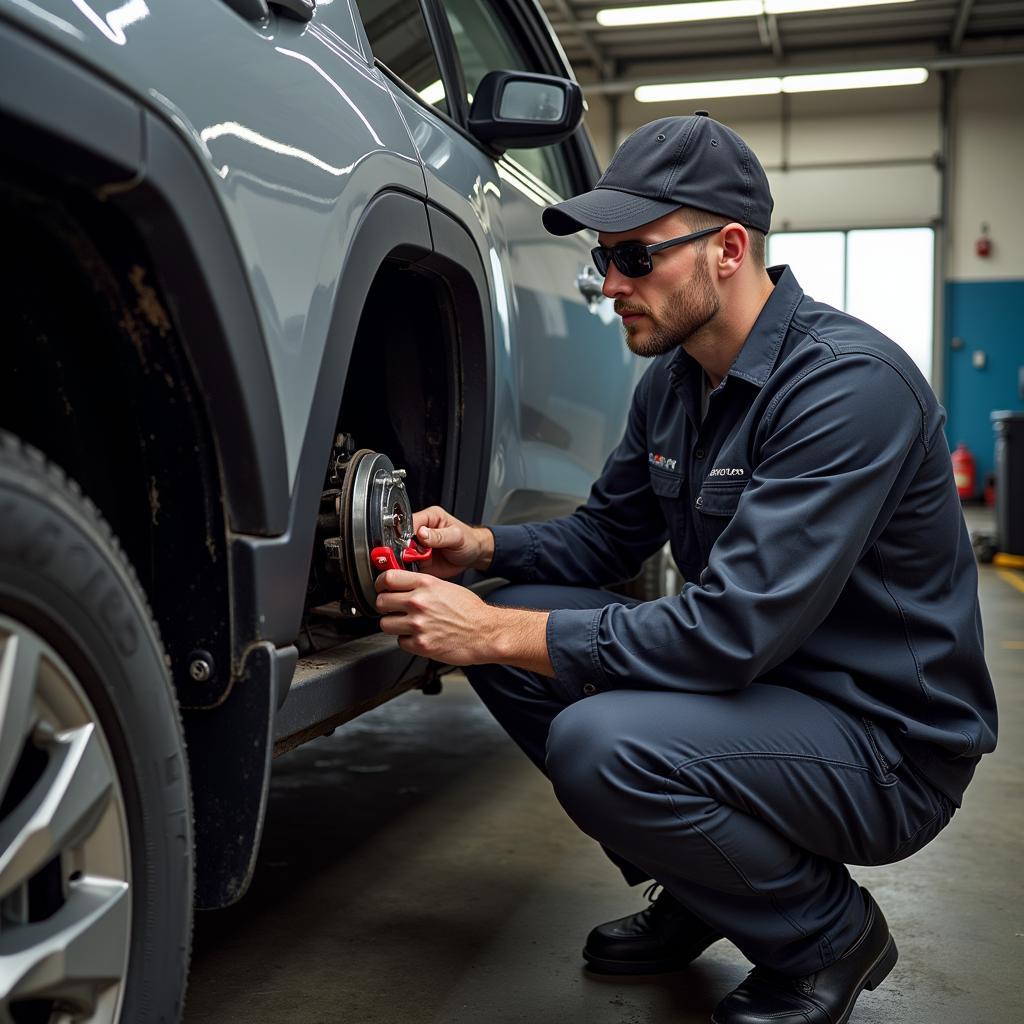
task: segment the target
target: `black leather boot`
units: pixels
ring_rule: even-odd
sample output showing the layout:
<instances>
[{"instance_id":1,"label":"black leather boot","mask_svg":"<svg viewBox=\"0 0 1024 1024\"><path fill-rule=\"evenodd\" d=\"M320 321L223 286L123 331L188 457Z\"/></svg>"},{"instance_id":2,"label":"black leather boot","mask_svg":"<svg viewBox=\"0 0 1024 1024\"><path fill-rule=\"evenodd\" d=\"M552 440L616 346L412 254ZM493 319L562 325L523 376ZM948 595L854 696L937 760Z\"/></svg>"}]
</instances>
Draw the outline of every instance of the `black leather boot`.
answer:
<instances>
[{"instance_id":1,"label":"black leather boot","mask_svg":"<svg viewBox=\"0 0 1024 1024\"><path fill-rule=\"evenodd\" d=\"M831 965L805 977L795 978L785 976L761 967L755 967L741 984L722 1000L714 1012L711 1024L846 1024L863 989L873 990L883 981L897 961L898 952L883 915L868 892L862 889L867 911L864 928L851 947Z\"/></svg>"},{"instance_id":2,"label":"black leather boot","mask_svg":"<svg viewBox=\"0 0 1024 1024\"><path fill-rule=\"evenodd\" d=\"M657 883L644 892L652 902L647 908L635 914L597 926L589 934L583 953L590 966L599 971L624 974L648 974L682 968L722 936L677 901L665 890L653 897Z\"/></svg>"}]
</instances>

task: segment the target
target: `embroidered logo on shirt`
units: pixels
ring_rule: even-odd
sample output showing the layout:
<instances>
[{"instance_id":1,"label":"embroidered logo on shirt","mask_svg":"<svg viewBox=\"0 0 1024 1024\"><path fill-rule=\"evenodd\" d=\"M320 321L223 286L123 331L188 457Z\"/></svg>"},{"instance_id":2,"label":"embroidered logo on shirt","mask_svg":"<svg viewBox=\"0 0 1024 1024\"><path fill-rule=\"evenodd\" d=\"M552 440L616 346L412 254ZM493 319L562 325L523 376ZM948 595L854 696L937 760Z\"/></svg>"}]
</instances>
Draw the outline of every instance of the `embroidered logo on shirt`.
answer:
<instances>
[{"instance_id":1,"label":"embroidered logo on shirt","mask_svg":"<svg viewBox=\"0 0 1024 1024\"><path fill-rule=\"evenodd\" d=\"M669 458L657 453L649 452L648 456L649 464L666 470L674 471L677 466L677 460Z\"/></svg>"},{"instance_id":2,"label":"embroidered logo on shirt","mask_svg":"<svg viewBox=\"0 0 1024 1024\"><path fill-rule=\"evenodd\" d=\"M732 477L743 476L745 471L741 468L714 468L709 472L709 477L724 477L722 476Z\"/></svg>"}]
</instances>

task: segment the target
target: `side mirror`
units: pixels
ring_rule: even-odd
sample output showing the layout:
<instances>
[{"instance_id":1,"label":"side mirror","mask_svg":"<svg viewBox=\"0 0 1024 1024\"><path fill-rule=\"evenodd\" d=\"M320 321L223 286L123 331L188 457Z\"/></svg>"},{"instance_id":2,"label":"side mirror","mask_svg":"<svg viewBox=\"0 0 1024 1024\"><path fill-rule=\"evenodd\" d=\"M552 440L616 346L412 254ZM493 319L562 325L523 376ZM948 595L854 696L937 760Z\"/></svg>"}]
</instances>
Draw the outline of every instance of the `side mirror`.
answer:
<instances>
[{"instance_id":1,"label":"side mirror","mask_svg":"<svg viewBox=\"0 0 1024 1024\"><path fill-rule=\"evenodd\" d=\"M583 97L579 86L571 80L559 77L525 72L499 70L487 73L479 84L470 110L468 128L474 136L500 153L509 148L535 148L556 143L571 135L579 125L583 112Z\"/></svg>"}]
</instances>

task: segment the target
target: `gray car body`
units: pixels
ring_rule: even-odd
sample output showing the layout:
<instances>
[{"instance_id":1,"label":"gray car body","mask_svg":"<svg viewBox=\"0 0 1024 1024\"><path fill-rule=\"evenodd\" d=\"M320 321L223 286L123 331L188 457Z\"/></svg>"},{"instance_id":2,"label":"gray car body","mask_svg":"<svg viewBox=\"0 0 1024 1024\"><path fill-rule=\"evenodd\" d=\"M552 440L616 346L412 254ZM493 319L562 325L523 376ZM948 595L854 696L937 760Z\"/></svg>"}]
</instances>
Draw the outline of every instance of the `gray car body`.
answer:
<instances>
[{"instance_id":1,"label":"gray car body","mask_svg":"<svg viewBox=\"0 0 1024 1024\"><path fill-rule=\"evenodd\" d=\"M170 250L163 259L165 285L173 293L175 272L205 279L213 312L205 324L181 297L172 304L197 378L217 452L231 588L231 680L248 679L249 712L234 711L264 737L251 756L263 783L249 800L248 827L225 885L200 886L200 902L212 905L236 898L247 884L263 814L270 757L294 699L290 693L316 516L363 298L381 260L397 247L457 263L471 279L482 309L486 350L478 353L484 412L476 437L464 438L460 480L477 480L472 494L462 493L456 510L489 522L516 521L567 511L583 498L622 429L639 368L626 350L608 299L585 299L579 285L593 240L585 235L553 238L541 227L540 210L559 197L507 155L500 159L377 67L353 0L322 1L308 24L277 16L251 23L221 0L127 2L0 0L0 52L7 67L0 110L100 162L90 181L97 194L131 211L131 193L150 187L172 212L196 264L176 270ZM202 751L231 725L224 710L189 725L193 772L206 772ZM538 6L531 15L547 35L547 65L572 76ZM359 641L384 675L399 665L381 658L380 636ZM140 229L160 267L162 236L139 215ZM592 175L597 166L582 130L574 142ZM212 699L194 699L195 706L221 706L227 686ZM202 845L203 795L197 794L197 825ZM318 712L305 708L301 725L315 722ZM338 709L325 699L323 717Z\"/></svg>"}]
</instances>

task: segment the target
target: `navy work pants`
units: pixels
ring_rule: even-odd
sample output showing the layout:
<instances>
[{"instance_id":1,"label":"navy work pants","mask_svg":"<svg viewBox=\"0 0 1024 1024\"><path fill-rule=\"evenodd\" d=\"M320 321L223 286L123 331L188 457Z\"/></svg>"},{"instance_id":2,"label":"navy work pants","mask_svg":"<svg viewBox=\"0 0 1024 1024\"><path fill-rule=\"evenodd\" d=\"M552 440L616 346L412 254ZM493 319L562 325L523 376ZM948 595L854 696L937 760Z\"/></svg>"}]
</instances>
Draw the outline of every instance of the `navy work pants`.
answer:
<instances>
[{"instance_id":1,"label":"navy work pants","mask_svg":"<svg viewBox=\"0 0 1024 1024\"><path fill-rule=\"evenodd\" d=\"M567 705L553 698L543 676L505 666L483 665L466 669L472 686L502 726L551 781L558 800L580 829L600 842L631 885L653 878L689 909L732 941L751 961L797 977L820 969L845 952L862 929L865 914L862 897L844 864L884 864L909 856L935 836L953 815L953 803L912 770L891 738L878 726L784 685L759 682L727 695L631 690L605 691ZM592 608L627 600L605 591L546 585L509 585L490 594L491 604L541 609Z\"/></svg>"}]
</instances>

